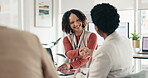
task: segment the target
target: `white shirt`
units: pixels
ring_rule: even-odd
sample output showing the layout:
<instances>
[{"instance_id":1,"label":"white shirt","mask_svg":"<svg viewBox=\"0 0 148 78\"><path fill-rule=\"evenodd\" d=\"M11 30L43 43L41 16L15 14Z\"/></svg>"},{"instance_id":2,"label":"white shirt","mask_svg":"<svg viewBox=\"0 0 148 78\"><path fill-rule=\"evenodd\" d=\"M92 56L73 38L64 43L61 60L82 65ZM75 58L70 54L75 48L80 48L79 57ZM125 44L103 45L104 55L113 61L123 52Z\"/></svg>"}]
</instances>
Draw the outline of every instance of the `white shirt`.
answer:
<instances>
[{"instance_id":1,"label":"white shirt","mask_svg":"<svg viewBox=\"0 0 148 78\"><path fill-rule=\"evenodd\" d=\"M89 78L110 78L123 77L131 73L132 67L132 52L133 54L132 48L130 42L127 38L124 37L119 35L117 32L114 32L106 38L102 46L97 50L93 52L92 61L92 62L90 66L88 77Z\"/></svg>"}]
</instances>

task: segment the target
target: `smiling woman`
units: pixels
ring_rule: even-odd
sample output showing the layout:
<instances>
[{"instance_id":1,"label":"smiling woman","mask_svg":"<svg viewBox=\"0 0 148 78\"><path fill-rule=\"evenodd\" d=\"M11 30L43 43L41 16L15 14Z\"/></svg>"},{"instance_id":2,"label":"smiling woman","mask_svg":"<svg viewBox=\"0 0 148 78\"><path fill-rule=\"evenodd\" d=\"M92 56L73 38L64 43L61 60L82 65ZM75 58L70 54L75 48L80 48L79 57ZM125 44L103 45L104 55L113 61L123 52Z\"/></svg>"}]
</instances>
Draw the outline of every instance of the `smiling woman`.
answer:
<instances>
[{"instance_id":1,"label":"smiling woman","mask_svg":"<svg viewBox=\"0 0 148 78\"><path fill-rule=\"evenodd\" d=\"M52 0L34 0L35 10L34 8L35 12L34 10L35 13L34 18L35 18L35 22L34 23L36 27L52 27Z\"/></svg>"},{"instance_id":2,"label":"smiling woman","mask_svg":"<svg viewBox=\"0 0 148 78\"><path fill-rule=\"evenodd\" d=\"M64 36L63 42L65 50L65 54L67 57L66 61L65 62L65 63L58 67L58 70L61 71L65 70L74 69L75 69L79 68L81 69L79 70L83 72L83 69L80 68L82 68L88 68L89 65L91 61L90 62L91 58L91 54L86 53L84 49L85 48L92 50L95 50L97 47L97 39L96 34L85 30L85 29L87 25L87 19L85 15L80 11L75 9L71 9L73 10L70 10L64 13L62 20L62 28L63 32L67 33L68 34L65 38Z\"/></svg>"}]
</instances>

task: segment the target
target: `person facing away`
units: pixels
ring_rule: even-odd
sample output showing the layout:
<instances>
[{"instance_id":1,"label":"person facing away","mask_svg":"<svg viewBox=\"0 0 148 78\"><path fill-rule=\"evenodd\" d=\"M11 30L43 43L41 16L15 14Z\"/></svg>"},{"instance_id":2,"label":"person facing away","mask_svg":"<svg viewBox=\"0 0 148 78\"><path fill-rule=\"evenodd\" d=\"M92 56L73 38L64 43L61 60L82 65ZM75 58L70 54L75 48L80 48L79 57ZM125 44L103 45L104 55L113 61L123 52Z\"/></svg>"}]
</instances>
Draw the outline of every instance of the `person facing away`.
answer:
<instances>
[{"instance_id":1,"label":"person facing away","mask_svg":"<svg viewBox=\"0 0 148 78\"><path fill-rule=\"evenodd\" d=\"M85 47L87 48L87 49L92 51L96 49L97 47L97 38L96 34L85 30L85 29L87 25L87 19L85 15L80 11L75 9L72 9L64 13L62 20L62 28L63 32L64 32L68 34L68 36L64 37L63 42L65 50L65 54L68 58L66 62L67 63L65 63L58 67L58 70L62 70L75 69L82 67L84 67L84 68L89 66L90 61L89 61L91 58L91 53L90 55L86 54L84 50L81 49Z\"/></svg>"},{"instance_id":2,"label":"person facing away","mask_svg":"<svg viewBox=\"0 0 148 78\"><path fill-rule=\"evenodd\" d=\"M90 66L88 77L89 78L114 78L118 77L120 78L125 76L131 73L132 69L132 48L130 42L128 38L122 36L116 32L117 27L118 28L120 20L119 19L119 14L117 13L117 9L113 6L107 3L103 3L101 4L97 4L96 7L95 5L91 11L91 16L93 23L94 23L96 32L102 37L104 38L104 42L102 46L99 49L99 50L94 51L92 57L92 62Z\"/></svg>"},{"instance_id":3,"label":"person facing away","mask_svg":"<svg viewBox=\"0 0 148 78\"><path fill-rule=\"evenodd\" d=\"M59 78L53 64L50 56L42 46L39 41L39 40L36 36L32 34L27 32L14 29L3 26L0 26L0 78Z\"/></svg>"}]
</instances>

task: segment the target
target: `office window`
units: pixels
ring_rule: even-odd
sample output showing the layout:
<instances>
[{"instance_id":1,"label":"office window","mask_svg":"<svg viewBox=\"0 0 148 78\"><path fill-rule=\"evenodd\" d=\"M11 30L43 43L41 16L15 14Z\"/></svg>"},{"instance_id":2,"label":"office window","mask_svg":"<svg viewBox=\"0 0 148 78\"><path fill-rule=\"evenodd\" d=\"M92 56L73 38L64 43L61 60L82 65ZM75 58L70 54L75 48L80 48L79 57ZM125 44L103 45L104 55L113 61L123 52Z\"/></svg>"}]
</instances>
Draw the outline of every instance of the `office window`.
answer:
<instances>
[{"instance_id":1,"label":"office window","mask_svg":"<svg viewBox=\"0 0 148 78\"><path fill-rule=\"evenodd\" d=\"M141 20L141 24L140 22L141 26L140 24L141 29L140 27L141 31L141 36L143 37L144 36L148 37L148 30L147 32L148 28L148 10L141 10L140 18ZM141 70L148 70L148 60L146 59L142 59L141 62Z\"/></svg>"},{"instance_id":2,"label":"office window","mask_svg":"<svg viewBox=\"0 0 148 78\"><path fill-rule=\"evenodd\" d=\"M19 26L21 26L20 23L19 17L20 18L19 14L20 10L18 9L20 9L19 5L19 1L17 0L0 0L0 25L7 26L13 28L19 29Z\"/></svg>"},{"instance_id":3,"label":"office window","mask_svg":"<svg viewBox=\"0 0 148 78\"><path fill-rule=\"evenodd\" d=\"M121 22L120 21L119 26L116 30L119 34L120 32L120 35L122 35L128 38L129 36L129 22ZM88 31L94 32L97 36L98 40L97 38L98 42L97 40L99 46L101 46L103 44L104 40L100 35L96 32L94 24L91 22L90 22L88 27Z\"/></svg>"},{"instance_id":4,"label":"office window","mask_svg":"<svg viewBox=\"0 0 148 78\"><path fill-rule=\"evenodd\" d=\"M100 35L96 32L94 24L91 22L89 22L88 29L88 31L90 31L96 34L97 36L97 40L99 47L103 44L104 40Z\"/></svg>"},{"instance_id":5,"label":"office window","mask_svg":"<svg viewBox=\"0 0 148 78\"><path fill-rule=\"evenodd\" d=\"M134 10L120 10L122 11L118 11L118 12L120 16L120 22L128 22L129 24L129 37L131 37L131 33L133 33L134 29Z\"/></svg>"},{"instance_id":6,"label":"office window","mask_svg":"<svg viewBox=\"0 0 148 78\"><path fill-rule=\"evenodd\" d=\"M148 10L141 10L141 35L144 36L148 36L148 30L147 32L148 28Z\"/></svg>"}]
</instances>

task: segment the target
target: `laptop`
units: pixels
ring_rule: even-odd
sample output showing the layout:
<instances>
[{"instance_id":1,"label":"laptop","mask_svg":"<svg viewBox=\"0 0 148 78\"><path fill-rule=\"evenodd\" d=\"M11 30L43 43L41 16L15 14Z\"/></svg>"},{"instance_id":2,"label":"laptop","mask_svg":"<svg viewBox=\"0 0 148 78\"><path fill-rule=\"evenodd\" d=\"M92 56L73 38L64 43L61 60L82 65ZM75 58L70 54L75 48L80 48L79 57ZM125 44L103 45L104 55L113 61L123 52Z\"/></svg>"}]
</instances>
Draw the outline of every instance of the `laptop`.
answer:
<instances>
[{"instance_id":1,"label":"laptop","mask_svg":"<svg viewBox=\"0 0 148 78\"><path fill-rule=\"evenodd\" d=\"M140 53L144 54L148 54L148 37L143 37L142 40L142 52Z\"/></svg>"}]
</instances>

